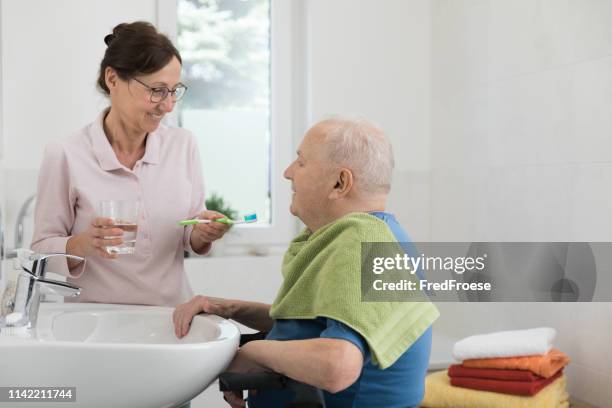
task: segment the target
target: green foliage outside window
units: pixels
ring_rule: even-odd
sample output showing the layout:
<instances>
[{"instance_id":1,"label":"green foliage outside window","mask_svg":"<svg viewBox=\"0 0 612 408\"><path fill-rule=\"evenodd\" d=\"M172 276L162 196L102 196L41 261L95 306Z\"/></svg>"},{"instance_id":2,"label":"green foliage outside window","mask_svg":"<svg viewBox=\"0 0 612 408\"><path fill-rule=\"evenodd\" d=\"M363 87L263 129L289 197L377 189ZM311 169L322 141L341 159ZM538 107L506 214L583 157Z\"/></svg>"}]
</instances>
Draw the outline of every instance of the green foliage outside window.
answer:
<instances>
[{"instance_id":1,"label":"green foliage outside window","mask_svg":"<svg viewBox=\"0 0 612 408\"><path fill-rule=\"evenodd\" d=\"M213 192L205 201L205 203L207 210L216 211L223 214L227 217L231 219L236 220L238 216L238 212L229 205L229 203L226 203L223 197L218 194Z\"/></svg>"},{"instance_id":2,"label":"green foliage outside window","mask_svg":"<svg viewBox=\"0 0 612 408\"><path fill-rule=\"evenodd\" d=\"M269 101L268 89L269 79L269 24L261 24L268 21L269 5L268 0L180 0L178 10L178 43L182 56L186 83L189 89L181 103L183 108L198 109L216 109L267 108Z\"/></svg>"}]
</instances>

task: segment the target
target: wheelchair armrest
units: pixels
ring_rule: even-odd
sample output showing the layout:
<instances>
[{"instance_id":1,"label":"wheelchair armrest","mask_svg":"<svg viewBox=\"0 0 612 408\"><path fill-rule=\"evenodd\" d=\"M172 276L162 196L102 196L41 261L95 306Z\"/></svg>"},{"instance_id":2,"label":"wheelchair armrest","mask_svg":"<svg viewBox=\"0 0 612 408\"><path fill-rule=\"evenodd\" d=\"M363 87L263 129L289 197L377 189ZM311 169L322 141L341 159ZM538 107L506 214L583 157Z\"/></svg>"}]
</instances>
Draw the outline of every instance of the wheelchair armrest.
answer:
<instances>
[{"instance_id":1,"label":"wheelchair armrest","mask_svg":"<svg viewBox=\"0 0 612 408\"><path fill-rule=\"evenodd\" d=\"M295 396L294 400L286 405L287 408L325 408L325 403L322 391L310 385L296 381L278 373L273 372L241 373L224 372L219 375L219 391L269 390L276 389L288 389L294 392ZM257 332L250 334L241 334L239 347L241 347L248 342L258 340L264 340L268 333L266 332Z\"/></svg>"},{"instance_id":2,"label":"wheelchair armrest","mask_svg":"<svg viewBox=\"0 0 612 408\"><path fill-rule=\"evenodd\" d=\"M219 385L220 391L266 390L277 389L289 389L295 393L295 399L285 406L289 408L325 408L324 398L321 390L307 384L296 381L285 376L274 372L244 373L238 373L224 372L219 375Z\"/></svg>"},{"instance_id":3,"label":"wheelchair armrest","mask_svg":"<svg viewBox=\"0 0 612 408\"><path fill-rule=\"evenodd\" d=\"M241 347L245 344L251 341L260 340L265 340L266 336L267 336L268 332L255 332L257 333L246 334L242 334L241 333L239 346Z\"/></svg>"},{"instance_id":4,"label":"wheelchair armrest","mask_svg":"<svg viewBox=\"0 0 612 408\"><path fill-rule=\"evenodd\" d=\"M240 373L224 372L219 375L219 385L220 391L231 391L252 390L256 389L260 390L267 389L281 389L286 388L286 383L288 378L280 374L272 372L244 373Z\"/></svg>"}]
</instances>

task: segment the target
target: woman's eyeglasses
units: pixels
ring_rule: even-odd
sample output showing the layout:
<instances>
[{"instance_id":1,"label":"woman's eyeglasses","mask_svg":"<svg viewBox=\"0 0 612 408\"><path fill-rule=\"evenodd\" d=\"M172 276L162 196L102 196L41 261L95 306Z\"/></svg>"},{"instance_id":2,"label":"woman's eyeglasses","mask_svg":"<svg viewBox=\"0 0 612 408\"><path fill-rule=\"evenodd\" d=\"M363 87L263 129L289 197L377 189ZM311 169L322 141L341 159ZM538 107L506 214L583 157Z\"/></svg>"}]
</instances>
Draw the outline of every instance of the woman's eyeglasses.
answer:
<instances>
[{"instance_id":1,"label":"woman's eyeglasses","mask_svg":"<svg viewBox=\"0 0 612 408\"><path fill-rule=\"evenodd\" d=\"M178 101L183 97L187 90L187 88L184 84L180 83L173 88L175 89L170 89L166 87L152 87L146 84L133 76L134 80L147 88L150 92L150 101L154 103L158 103L164 100L170 93L174 101Z\"/></svg>"}]
</instances>

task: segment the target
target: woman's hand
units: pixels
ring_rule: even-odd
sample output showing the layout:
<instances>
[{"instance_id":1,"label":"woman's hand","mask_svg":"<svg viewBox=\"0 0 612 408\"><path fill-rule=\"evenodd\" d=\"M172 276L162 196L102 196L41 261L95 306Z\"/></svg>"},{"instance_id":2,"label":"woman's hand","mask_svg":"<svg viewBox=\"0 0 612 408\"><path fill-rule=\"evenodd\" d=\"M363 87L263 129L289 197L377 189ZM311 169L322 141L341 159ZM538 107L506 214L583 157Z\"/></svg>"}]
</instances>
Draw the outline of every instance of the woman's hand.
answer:
<instances>
[{"instance_id":1,"label":"woman's hand","mask_svg":"<svg viewBox=\"0 0 612 408\"><path fill-rule=\"evenodd\" d=\"M197 314L204 313L214 314L229 320L235 312L235 305L231 300L220 298L201 296L198 295L188 302L177 306L173 314L173 320L175 331L177 338L181 338L188 334L192 320Z\"/></svg>"},{"instance_id":2,"label":"woman's hand","mask_svg":"<svg viewBox=\"0 0 612 408\"><path fill-rule=\"evenodd\" d=\"M93 219L88 229L81 233L71 237L68 241L66 247L67 253L87 258L95 255L105 258L112 259L117 258L117 254L108 253L106 249L109 246L117 246L123 243L122 234L123 236L123 230L119 228L113 228L114 222L111 218L98 217Z\"/></svg>"},{"instance_id":3,"label":"woman's hand","mask_svg":"<svg viewBox=\"0 0 612 408\"><path fill-rule=\"evenodd\" d=\"M218 222L212 222L210 223L194 225L190 239L191 246L194 251L198 253L202 253L208 245L214 241L219 239L230 229L231 225ZM206 210L197 216L201 219L212 220L220 218L226 218L226 216L218 212Z\"/></svg>"}]
</instances>

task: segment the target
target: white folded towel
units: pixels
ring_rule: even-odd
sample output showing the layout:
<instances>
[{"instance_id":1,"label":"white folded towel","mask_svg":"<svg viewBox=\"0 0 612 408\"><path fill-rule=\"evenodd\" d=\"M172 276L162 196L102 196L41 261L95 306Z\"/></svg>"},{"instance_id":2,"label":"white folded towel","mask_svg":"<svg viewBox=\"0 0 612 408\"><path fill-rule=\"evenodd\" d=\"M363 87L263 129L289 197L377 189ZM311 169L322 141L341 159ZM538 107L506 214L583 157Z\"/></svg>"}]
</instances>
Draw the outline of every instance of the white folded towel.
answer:
<instances>
[{"instance_id":1,"label":"white folded towel","mask_svg":"<svg viewBox=\"0 0 612 408\"><path fill-rule=\"evenodd\" d=\"M456 342L453 348L453 357L458 360L462 360L478 358L517 357L517 356L538 355L546 354L553 346L553 342L556 335L556 330L552 328L544 327L522 330L497 332L471 336Z\"/></svg>"}]
</instances>

